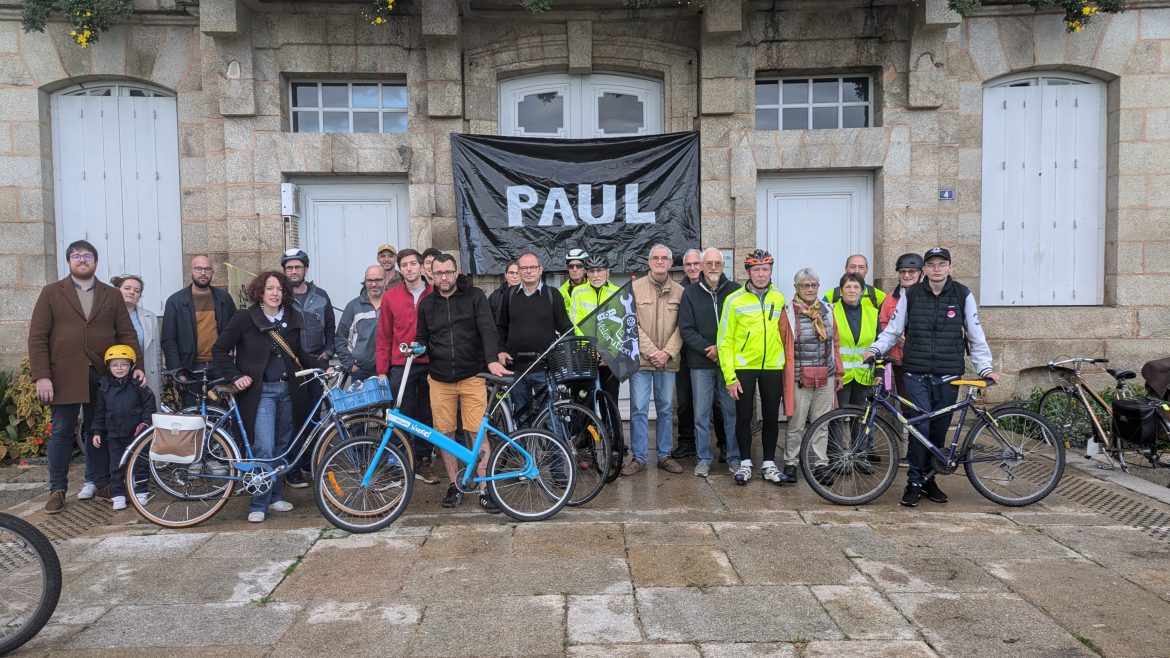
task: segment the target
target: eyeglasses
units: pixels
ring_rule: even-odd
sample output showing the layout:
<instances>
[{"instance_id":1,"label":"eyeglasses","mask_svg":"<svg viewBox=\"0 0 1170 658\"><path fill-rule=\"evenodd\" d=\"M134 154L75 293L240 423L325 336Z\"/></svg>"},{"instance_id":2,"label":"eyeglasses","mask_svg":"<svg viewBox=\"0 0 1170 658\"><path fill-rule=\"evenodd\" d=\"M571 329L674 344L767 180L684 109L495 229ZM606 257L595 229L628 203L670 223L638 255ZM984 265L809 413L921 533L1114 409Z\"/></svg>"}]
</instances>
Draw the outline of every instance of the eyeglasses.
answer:
<instances>
[{"instance_id":1,"label":"eyeglasses","mask_svg":"<svg viewBox=\"0 0 1170 658\"><path fill-rule=\"evenodd\" d=\"M74 252L69 257L70 261L75 262L91 262L95 260L95 254L88 252Z\"/></svg>"},{"instance_id":2,"label":"eyeglasses","mask_svg":"<svg viewBox=\"0 0 1170 658\"><path fill-rule=\"evenodd\" d=\"M935 261L924 264L925 269L938 270L942 270L950 266L950 261Z\"/></svg>"},{"instance_id":3,"label":"eyeglasses","mask_svg":"<svg viewBox=\"0 0 1170 658\"><path fill-rule=\"evenodd\" d=\"M797 285L798 288L809 289L817 289L819 286L819 282L804 282Z\"/></svg>"},{"instance_id":4,"label":"eyeglasses","mask_svg":"<svg viewBox=\"0 0 1170 658\"><path fill-rule=\"evenodd\" d=\"M433 276L437 278L448 278L453 277L457 274L455 270L448 270L442 271L436 270L432 270Z\"/></svg>"},{"instance_id":5,"label":"eyeglasses","mask_svg":"<svg viewBox=\"0 0 1170 658\"><path fill-rule=\"evenodd\" d=\"M366 284L379 284L384 282L384 278L368 278L364 280Z\"/></svg>"},{"instance_id":6,"label":"eyeglasses","mask_svg":"<svg viewBox=\"0 0 1170 658\"><path fill-rule=\"evenodd\" d=\"M300 271L306 268L302 265L293 265L289 264L284 266L285 271Z\"/></svg>"},{"instance_id":7,"label":"eyeglasses","mask_svg":"<svg viewBox=\"0 0 1170 658\"><path fill-rule=\"evenodd\" d=\"M688 262L690 263L685 262L683 267L700 267L702 263L696 262Z\"/></svg>"},{"instance_id":8,"label":"eyeglasses","mask_svg":"<svg viewBox=\"0 0 1170 658\"><path fill-rule=\"evenodd\" d=\"M580 269L584 269L584 265L580 264L575 264L571 263L567 265L567 269L572 270Z\"/></svg>"},{"instance_id":9,"label":"eyeglasses","mask_svg":"<svg viewBox=\"0 0 1170 658\"><path fill-rule=\"evenodd\" d=\"M213 272L213 267L192 266L191 271L201 273L209 273Z\"/></svg>"},{"instance_id":10,"label":"eyeglasses","mask_svg":"<svg viewBox=\"0 0 1170 658\"><path fill-rule=\"evenodd\" d=\"M528 266L519 266L519 271L535 271L540 269L540 265L532 265Z\"/></svg>"},{"instance_id":11,"label":"eyeglasses","mask_svg":"<svg viewBox=\"0 0 1170 658\"><path fill-rule=\"evenodd\" d=\"M897 272L899 276L908 276L916 274L920 271L916 269L902 269Z\"/></svg>"},{"instance_id":12,"label":"eyeglasses","mask_svg":"<svg viewBox=\"0 0 1170 658\"><path fill-rule=\"evenodd\" d=\"M668 262L672 259L667 256L653 256L649 257L649 261L655 261L660 262L664 261Z\"/></svg>"}]
</instances>

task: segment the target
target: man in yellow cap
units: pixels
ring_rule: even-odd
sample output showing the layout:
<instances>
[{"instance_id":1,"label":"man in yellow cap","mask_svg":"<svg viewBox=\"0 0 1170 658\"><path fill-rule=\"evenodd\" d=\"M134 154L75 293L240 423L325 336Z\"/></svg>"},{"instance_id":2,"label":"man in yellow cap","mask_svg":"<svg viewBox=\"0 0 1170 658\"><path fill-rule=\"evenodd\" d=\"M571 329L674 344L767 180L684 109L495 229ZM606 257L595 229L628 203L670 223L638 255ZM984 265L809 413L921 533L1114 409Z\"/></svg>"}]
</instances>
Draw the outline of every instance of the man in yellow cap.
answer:
<instances>
[{"instance_id":1,"label":"man in yellow cap","mask_svg":"<svg viewBox=\"0 0 1170 658\"><path fill-rule=\"evenodd\" d=\"M376 257L379 264L383 267L385 274L384 290L388 290L393 287L401 283L402 279L396 268L397 249L391 244L386 243L379 246L376 253Z\"/></svg>"}]
</instances>

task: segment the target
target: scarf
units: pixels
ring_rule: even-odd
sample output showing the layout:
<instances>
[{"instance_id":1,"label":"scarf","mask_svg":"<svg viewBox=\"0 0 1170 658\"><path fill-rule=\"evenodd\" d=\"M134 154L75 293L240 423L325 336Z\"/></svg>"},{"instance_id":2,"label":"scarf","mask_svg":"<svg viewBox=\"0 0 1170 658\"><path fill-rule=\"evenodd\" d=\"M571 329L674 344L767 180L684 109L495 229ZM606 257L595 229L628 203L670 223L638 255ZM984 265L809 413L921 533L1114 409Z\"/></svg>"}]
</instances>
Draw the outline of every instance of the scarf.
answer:
<instances>
[{"instance_id":1,"label":"scarf","mask_svg":"<svg viewBox=\"0 0 1170 658\"><path fill-rule=\"evenodd\" d=\"M811 321L819 340L823 341L827 339L828 335L824 319L824 310L819 299L811 305L805 305L797 300L793 300L793 306L798 315L808 317ZM797 319L799 323L799 316Z\"/></svg>"}]
</instances>

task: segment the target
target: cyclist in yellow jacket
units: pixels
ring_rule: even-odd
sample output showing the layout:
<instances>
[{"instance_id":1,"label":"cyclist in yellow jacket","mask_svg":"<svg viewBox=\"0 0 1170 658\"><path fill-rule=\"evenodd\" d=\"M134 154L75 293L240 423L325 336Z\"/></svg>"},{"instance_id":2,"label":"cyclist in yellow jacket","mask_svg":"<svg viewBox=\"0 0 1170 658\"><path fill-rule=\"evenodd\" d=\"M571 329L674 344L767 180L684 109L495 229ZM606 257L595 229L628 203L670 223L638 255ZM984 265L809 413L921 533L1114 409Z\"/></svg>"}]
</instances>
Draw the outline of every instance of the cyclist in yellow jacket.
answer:
<instances>
[{"instance_id":1,"label":"cyclist in yellow jacket","mask_svg":"<svg viewBox=\"0 0 1170 658\"><path fill-rule=\"evenodd\" d=\"M578 325L604 301L619 291L619 287L608 281L609 270L606 258L599 254L587 256L585 261L587 280L587 284L577 285L573 290L569 305L569 316L574 325ZM599 366L599 376L602 388L616 398L620 395L620 383L607 366L602 362ZM578 328L576 334L583 335Z\"/></svg>"},{"instance_id":2,"label":"cyclist in yellow jacket","mask_svg":"<svg viewBox=\"0 0 1170 658\"><path fill-rule=\"evenodd\" d=\"M847 273L840 280L841 297L833 305L834 323L839 329L839 352L842 364L842 387L837 391L838 405L864 405L869 391L873 384L873 369L863 362L864 354L880 332L878 309L864 302L863 293L865 286L864 280L859 274Z\"/></svg>"},{"instance_id":3,"label":"cyclist in yellow jacket","mask_svg":"<svg viewBox=\"0 0 1170 658\"><path fill-rule=\"evenodd\" d=\"M779 429L778 418L783 389L785 360L784 341L790 341L788 322L784 321L785 297L772 286L771 279L774 258L763 249L755 249L744 261L750 279L744 286L727 297L723 305L717 342L719 362L729 394L736 402L736 438L741 459L735 478L737 485L745 485L752 477L751 445L752 441L750 426L754 413L754 399L757 388L760 394L763 423L762 438L762 478L775 484L781 481L781 473L774 462Z\"/></svg>"}]
</instances>

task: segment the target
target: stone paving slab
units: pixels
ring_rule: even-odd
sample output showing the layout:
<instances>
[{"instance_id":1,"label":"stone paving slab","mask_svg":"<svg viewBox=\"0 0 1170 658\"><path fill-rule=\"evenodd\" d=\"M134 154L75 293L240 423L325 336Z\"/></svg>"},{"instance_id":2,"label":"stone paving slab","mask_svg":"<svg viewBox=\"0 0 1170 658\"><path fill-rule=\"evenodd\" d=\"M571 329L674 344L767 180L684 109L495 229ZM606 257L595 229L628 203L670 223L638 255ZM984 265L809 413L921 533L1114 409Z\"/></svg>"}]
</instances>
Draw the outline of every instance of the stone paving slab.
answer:
<instances>
[{"instance_id":1,"label":"stone paving slab","mask_svg":"<svg viewBox=\"0 0 1170 658\"><path fill-rule=\"evenodd\" d=\"M489 600L478 598L473 600L438 597L426 607L410 648L410 655L441 657L472 654L479 656L546 656L564 654L566 640L564 632L565 598L556 594L543 596L493 597Z\"/></svg>"},{"instance_id":2,"label":"stone paving slab","mask_svg":"<svg viewBox=\"0 0 1170 658\"><path fill-rule=\"evenodd\" d=\"M731 585L740 583L740 579L724 551L717 546L638 546L628 549L628 559L635 587L674 587Z\"/></svg>"},{"instance_id":3,"label":"stone paving slab","mask_svg":"<svg viewBox=\"0 0 1170 658\"><path fill-rule=\"evenodd\" d=\"M855 565L883 591L903 593L916 592L922 593L945 592L998 592L1007 591L1005 585L978 565L965 558L906 558L888 561L884 560L858 560Z\"/></svg>"},{"instance_id":4,"label":"stone paving slab","mask_svg":"<svg viewBox=\"0 0 1170 658\"><path fill-rule=\"evenodd\" d=\"M768 587L743 585L734 587L700 588L639 588L636 594L643 627L648 639L675 642L768 642L819 639L844 639L842 633L806 586Z\"/></svg>"},{"instance_id":5,"label":"stone paving slab","mask_svg":"<svg viewBox=\"0 0 1170 658\"><path fill-rule=\"evenodd\" d=\"M873 525L873 529L904 555L915 557L963 557L975 559L1018 559L1022 558L1051 559L1076 557L1076 553L1038 531L1013 524L1008 521L978 521L957 523L943 520L908 522L897 522L892 519L887 522Z\"/></svg>"},{"instance_id":6,"label":"stone paving slab","mask_svg":"<svg viewBox=\"0 0 1170 658\"><path fill-rule=\"evenodd\" d=\"M275 644L287 631L300 612L300 606L278 603L261 606L248 603L212 604L124 605L115 607L95 623L76 635L64 648L71 649L103 649L181 647L237 645L259 647ZM128 633L127 628L133 628L136 632Z\"/></svg>"},{"instance_id":7,"label":"stone paving slab","mask_svg":"<svg viewBox=\"0 0 1170 658\"><path fill-rule=\"evenodd\" d=\"M639 642L643 639L638 624L634 595L606 595L572 596L568 597L568 640L570 644L588 645L592 644L633 643Z\"/></svg>"},{"instance_id":8,"label":"stone paving slab","mask_svg":"<svg viewBox=\"0 0 1170 658\"><path fill-rule=\"evenodd\" d=\"M341 602L329 601L307 606L276 644L279 656L410 656L411 644L423 614L423 606L399 603Z\"/></svg>"},{"instance_id":9,"label":"stone paving slab","mask_svg":"<svg viewBox=\"0 0 1170 658\"><path fill-rule=\"evenodd\" d=\"M523 524L515 526L512 539L512 554L519 557L580 558L598 557L625 558L625 538L622 525L615 523L579 523L547 522L536 524Z\"/></svg>"},{"instance_id":10,"label":"stone paving slab","mask_svg":"<svg viewBox=\"0 0 1170 658\"><path fill-rule=\"evenodd\" d=\"M401 590L406 579L410 564L416 560L425 536L354 535L335 539L323 539L315 543L293 571L286 578L282 588L275 595L279 601L297 601L339 600L349 602L360 602L384 599Z\"/></svg>"},{"instance_id":11,"label":"stone paving slab","mask_svg":"<svg viewBox=\"0 0 1170 658\"><path fill-rule=\"evenodd\" d=\"M802 658L838 658L846 655L855 658L931 658L937 655L926 642L918 641L851 641L847 642L815 641L806 645Z\"/></svg>"},{"instance_id":12,"label":"stone paving slab","mask_svg":"<svg viewBox=\"0 0 1170 658\"><path fill-rule=\"evenodd\" d=\"M897 610L874 587L821 585L810 587L811 591L844 634L852 640L919 640L920 636Z\"/></svg>"},{"instance_id":13,"label":"stone paving slab","mask_svg":"<svg viewBox=\"0 0 1170 658\"><path fill-rule=\"evenodd\" d=\"M865 580L842 551L832 542L821 527L790 524L726 524L718 526L719 537L735 570L746 585L788 584L865 584Z\"/></svg>"},{"instance_id":14,"label":"stone paving slab","mask_svg":"<svg viewBox=\"0 0 1170 658\"><path fill-rule=\"evenodd\" d=\"M631 591L629 571L625 560L614 558L552 558L497 557L489 559L463 560L419 560L410 565L401 591L409 596L458 599L487 596L536 596L550 594L621 594Z\"/></svg>"},{"instance_id":15,"label":"stone paving slab","mask_svg":"<svg viewBox=\"0 0 1170 658\"><path fill-rule=\"evenodd\" d=\"M707 654L701 653L698 647L688 644L668 644L634 645L607 644L601 645L573 646L569 648L567 655L573 658L699 658Z\"/></svg>"}]
</instances>

